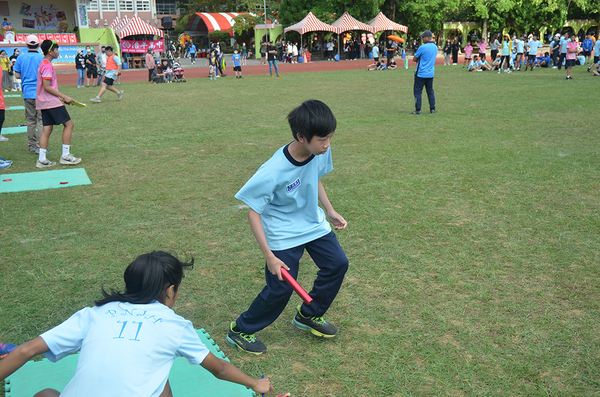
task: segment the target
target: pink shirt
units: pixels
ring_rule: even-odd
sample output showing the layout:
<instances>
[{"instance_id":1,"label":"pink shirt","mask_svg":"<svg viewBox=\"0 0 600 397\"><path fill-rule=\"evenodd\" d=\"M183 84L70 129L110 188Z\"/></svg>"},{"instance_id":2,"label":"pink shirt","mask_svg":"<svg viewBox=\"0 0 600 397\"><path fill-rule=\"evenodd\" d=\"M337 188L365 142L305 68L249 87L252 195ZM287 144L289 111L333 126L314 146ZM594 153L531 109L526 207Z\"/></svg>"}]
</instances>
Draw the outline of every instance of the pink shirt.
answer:
<instances>
[{"instance_id":1,"label":"pink shirt","mask_svg":"<svg viewBox=\"0 0 600 397\"><path fill-rule=\"evenodd\" d=\"M578 47L578 43L574 41L571 41L567 43L567 48L566 59L568 60L572 60L576 59L577 52L569 52L569 49L575 49L575 51Z\"/></svg>"},{"instance_id":2,"label":"pink shirt","mask_svg":"<svg viewBox=\"0 0 600 397\"><path fill-rule=\"evenodd\" d=\"M473 47L470 45L469 45L464 48L465 56L467 58L471 58L472 50L473 52Z\"/></svg>"},{"instance_id":3,"label":"pink shirt","mask_svg":"<svg viewBox=\"0 0 600 397\"><path fill-rule=\"evenodd\" d=\"M478 43L479 51L480 55L481 54L485 53L487 48L488 44L487 42L481 42L483 43Z\"/></svg>"},{"instance_id":4,"label":"pink shirt","mask_svg":"<svg viewBox=\"0 0 600 397\"><path fill-rule=\"evenodd\" d=\"M36 109L41 110L46 109L50 109L63 106L60 98L49 93L43 88L43 80L50 80L50 87L58 90L56 74L51 62L46 59L43 59L38 69L36 96Z\"/></svg>"}]
</instances>

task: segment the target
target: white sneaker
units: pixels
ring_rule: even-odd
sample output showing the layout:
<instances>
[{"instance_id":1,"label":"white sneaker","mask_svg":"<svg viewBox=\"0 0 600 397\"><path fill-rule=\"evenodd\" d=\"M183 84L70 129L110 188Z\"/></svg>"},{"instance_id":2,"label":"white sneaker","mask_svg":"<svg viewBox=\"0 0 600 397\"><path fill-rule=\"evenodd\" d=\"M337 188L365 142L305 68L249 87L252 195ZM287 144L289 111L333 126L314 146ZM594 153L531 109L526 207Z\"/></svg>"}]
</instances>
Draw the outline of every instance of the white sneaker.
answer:
<instances>
[{"instance_id":1,"label":"white sneaker","mask_svg":"<svg viewBox=\"0 0 600 397\"><path fill-rule=\"evenodd\" d=\"M0 141L7 141L10 139L2 135L0 135Z\"/></svg>"},{"instance_id":2,"label":"white sneaker","mask_svg":"<svg viewBox=\"0 0 600 397\"><path fill-rule=\"evenodd\" d=\"M120 90L118 94L118 97L117 99L119 102L122 98L124 91L122 90Z\"/></svg>"},{"instance_id":3,"label":"white sneaker","mask_svg":"<svg viewBox=\"0 0 600 397\"><path fill-rule=\"evenodd\" d=\"M16 92L17 90L18 89L15 88L11 89L11 92Z\"/></svg>"},{"instance_id":4,"label":"white sneaker","mask_svg":"<svg viewBox=\"0 0 600 397\"><path fill-rule=\"evenodd\" d=\"M100 103L101 103L101 99L97 96L95 97L90 99L91 102Z\"/></svg>"},{"instance_id":5,"label":"white sneaker","mask_svg":"<svg viewBox=\"0 0 600 397\"><path fill-rule=\"evenodd\" d=\"M56 163L51 161L47 159L43 161L40 161L39 158L36 162L36 166L37 168L41 168L50 167L56 165Z\"/></svg>"},{"instance_id":6,"label":"white sneaker","mask_svg":"<svg viewBox=\"0 0 600 397\"><path fill-rule=\"evenodd\" d=\"M69 154L66 156L61 156L60 161L61 164L70 165L75 165L81 162L81 158L77 158L72 155L73 154Z\"/></svg>"}]
</instances>

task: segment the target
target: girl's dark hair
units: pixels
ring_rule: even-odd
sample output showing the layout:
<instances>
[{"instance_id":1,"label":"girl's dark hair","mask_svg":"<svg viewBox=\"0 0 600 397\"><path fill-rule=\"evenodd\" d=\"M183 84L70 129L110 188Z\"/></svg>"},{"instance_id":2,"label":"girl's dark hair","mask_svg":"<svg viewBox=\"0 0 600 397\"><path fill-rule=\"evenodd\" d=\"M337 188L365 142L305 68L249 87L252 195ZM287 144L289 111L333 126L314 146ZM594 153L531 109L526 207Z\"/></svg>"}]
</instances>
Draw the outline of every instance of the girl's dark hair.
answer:
<instances>
[{"instance_id":1,"label":"girl's dark hair","mask_svg":"<svg viewBox=\"0 0 600 397\"><path fill-rule=\"evenodd\" d=\"M330 108L323 102L316 100L307 100L298 107L291 111L287 118L292 131L293 135L297 141L299 137L303 137L309 143L313 136L325 137L336 130L337 122Z\"/></svg>"},{"instance_id":2,"label":"girl's dark hair","mask_svg":"<svg viewBox=\"0 0 600 397\"><path fill-rule=\"evenodd\" d=\"M56 43L53 43L52 40L44 40L41 45L41 48L44 55L46 55L52 50L59 47L60 46Z\"/></svg>"},{"instance_id":3,"label":"girl's dark hair","mask_svg":"<svg viewBox=\"0 0 600 397\"><path fill-rule=\"evenodd\" d=\"M192 257L189 263L182 262L174 256L168 253L161 251L153 251L153 252L141 255L134 260L126 269L124 273L125 288L125 292L121 292L112 290L108 294L102 287L102 292L103 298L95 301L95 306L100 306L110 302L116 301L137 304L145 304L150 303L156 300L163 304L166 296L166 291L171 285L175 285L175 291L177 291L184 276L184 268L193 268L194 259Z\"/></svg>"}]
</instances>

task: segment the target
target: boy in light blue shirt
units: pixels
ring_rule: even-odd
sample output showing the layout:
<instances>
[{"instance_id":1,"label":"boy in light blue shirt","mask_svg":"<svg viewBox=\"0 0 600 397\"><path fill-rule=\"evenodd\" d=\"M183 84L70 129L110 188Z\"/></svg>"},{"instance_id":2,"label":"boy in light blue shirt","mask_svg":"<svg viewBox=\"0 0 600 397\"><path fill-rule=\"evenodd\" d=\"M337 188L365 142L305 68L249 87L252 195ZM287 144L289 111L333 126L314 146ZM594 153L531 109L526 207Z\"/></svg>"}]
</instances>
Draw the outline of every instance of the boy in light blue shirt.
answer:
<instances>
[{"instance_id":1,"label":"boy in light blue shirt","mask_svg":"<svg viewBox=\"0 0 600 397\"><path fill-rule=\"evenodd\" d=\"M534 34L532 40L529 41L527 46L528 46L529 51L528 52L528 57L527 62L525 66L525 71L527 71L527 67L529 66L530 67L530 71L533 71L533 69L536 63L537 55L538 48L542 48L542 44L538 39L537 35Z\"/></svg>"},{"instance_id":2,"label":"boy in light blue shirt","mask_svg":"<svg viewBox=\"0 0 600 397\"><path fill-rule=\"evenodd\" d=\"M242 78L241 57L238 53L238 51L234 49L234 53L232 56L232 61L234 66L233 69L237 78Z\"/></svg>"},{"instance_id":3,"label":"boy in light blue shirt","mask_svg":"<svg viewBox=\"0 0 600 397\"><path fill-rule=\"evenodd\" d=\"M266 260L265 274L266 285L247 310L231 323L226 340L229 344L249 353L257 355L266 353L266 347L254 334L274 322L285 308L294 290L282 279L281 268L288 270L292 277L297 278L299 269L299 261L306 249L318 268L317 277L309 294L313 301L309 304L298 305L293 323L296 328L307 330L318 337L331 338L338 334L337 328L322 318L337 295L348 267L348 260L329 223L333 224L335 230L343 230L347 225L345 219L334 210L319 179L333 170L330 143L337 123L329 107L320 101L308 100L290 113L288 119L294 138L291 143L282 147L265 163L257 171L235 196L250 207L248 218L253 233Z\"/></svg>"}]
</instances>

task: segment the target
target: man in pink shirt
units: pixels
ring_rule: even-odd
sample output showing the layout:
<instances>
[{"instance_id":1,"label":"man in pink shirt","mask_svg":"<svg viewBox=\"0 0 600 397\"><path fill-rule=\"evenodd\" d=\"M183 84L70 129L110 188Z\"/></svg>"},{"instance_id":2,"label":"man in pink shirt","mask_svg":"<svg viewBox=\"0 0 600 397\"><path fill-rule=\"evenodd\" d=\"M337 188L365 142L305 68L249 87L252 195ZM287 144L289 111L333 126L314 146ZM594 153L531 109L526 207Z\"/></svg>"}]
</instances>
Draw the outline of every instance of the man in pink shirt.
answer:
<instances>
[{"instance_id":1,"label":"man in pink shirt","mask_svg":"<svg viewBox=\"0 0 600 397\"><path fill-rule=\"evenodd\" d=\"M567 74L566 80L572 80L571 73L571 69L575 64L577 56L578 47L578 43L575 39L576 36L572 36L570 41L567 44L566 62Z\"/></svg>"},{"instance_id":2,"label":"man in pink shirt","mask_svg":"<svg viewBox=\"0 0 600 397\"><path fill-rule=\"evenodd\" d=\"M62 136L63 148L62 155L60 159L60 164L73 165L78 164L82 158L77 158L70 154L70 145L72 133L74 125L63 103L70 104L74 102L73 99L59 92L57 82L56 74L51 62L59 57L59 46L56 41L44 40L40 46L45 56L38 69L38 74L36 96L36 109L41 110L43 129L40 140L39 158L36 163L36 168L43 168L52 166L56 164L46 158L49 139L53 129L53 125L63 124L64 128Z\"/></svg>"}]
</instances>

